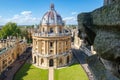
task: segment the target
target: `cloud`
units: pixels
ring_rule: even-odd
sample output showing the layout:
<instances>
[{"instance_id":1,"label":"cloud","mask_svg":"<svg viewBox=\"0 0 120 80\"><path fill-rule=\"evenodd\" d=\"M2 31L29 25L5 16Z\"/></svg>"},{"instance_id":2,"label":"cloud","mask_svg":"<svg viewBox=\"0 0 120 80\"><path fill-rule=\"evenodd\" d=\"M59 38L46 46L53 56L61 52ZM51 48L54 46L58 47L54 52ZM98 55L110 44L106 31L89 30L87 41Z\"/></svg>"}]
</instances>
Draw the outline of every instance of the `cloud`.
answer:
<instances>
[{"instance_id":1,"label":"cloud","mask_svg":"<svg viewBox=\"0 0 120 80\"><path fill-rule=\"evenodd\" d=\"M62 20L69 21L71 21L76 18L74 17L66 17Z\"/></svg>"},{"instance_id":2,"label":"cloud","mask_svg":"<svg viewBox=\"0 0 120 80\"><path fill-rule=\"evenodd\" d=\"M41 19L42 18L36 17L35 18L32 14L32 11L23 11L18 14L12 15L14 16L7 18L2 17L4 16L0 16L0 25L3 25L7 23L8 22L14 22L18 24L19 25L28 25L39 24L39 23ZM77 24L77 20L76 15L71 15L73 16L63 18L63 20L64 20L66 24ZM76 14L76 12L72 12L72 14Z\"/></svg>"},{"instance_id":3,"label":"cloud","mask_svg":"<svg viewBox=\"0 0 120 80\"><path fill-rule=\"evenodd\" d=\"M33 13L30 11L24 11L20 13L23 15L31 15Z\"/></svg>"},{"instance_id":4,"label":"cloud","mask_svg":"<svg viewBox=\"0 0 120 80\"><path fill-rule=\"evenodd\" d=\"M70 14L75 15L77 14L77 12L73 12Z\"/></svg>"},{"instance_id":5,"label":"cloud","mask_svg":"<svg viewBox=\"0 0 120 80\"><path fill-rule=\"evenodd\" d=\"M72 16L70 17L66 17L62 19L67 23L65 24L77 24L77 20L76 17Z\"/></svg>"},{"instance_id":6,"label":"cloud","mask_svg":"<svg viewBox=\"0 0 120 80\"><path fill-rule=\"evenodd\" d=\"M19 14L15 14L13 17L9 18L6 18L0 17L0 25L3 25L8 22L14 22L18 24L19 25L27 25L38 24L40 22L40 18L34 17L32 16L32 12L30 11L24 11Z\"/></svg>"},{"instance_id":7,"label":"cloud","mask_svg":"<svg viewBox=\"0 0 120 80\"><path fill-rule=\"evenodd\" d=\"M73 11L75 12L71 12L72 16L66 17L62 19L64 20L66 24L77 24L77 12Z\"/></svg>"}]
</instances>

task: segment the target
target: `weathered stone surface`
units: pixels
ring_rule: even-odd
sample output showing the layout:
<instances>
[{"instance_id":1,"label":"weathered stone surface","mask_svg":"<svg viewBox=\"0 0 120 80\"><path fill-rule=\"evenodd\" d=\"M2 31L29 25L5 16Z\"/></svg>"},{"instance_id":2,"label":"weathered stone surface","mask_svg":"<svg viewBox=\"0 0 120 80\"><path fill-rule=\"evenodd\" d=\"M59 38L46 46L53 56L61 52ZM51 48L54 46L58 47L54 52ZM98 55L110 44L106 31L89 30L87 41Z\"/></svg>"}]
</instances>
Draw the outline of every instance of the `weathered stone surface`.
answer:
<instances>
[{"instance_id":1,"label":"weathered stone surface","mask_svg":"<svg viewBox=\"0 0 120 80\"><path fill-rule=\"evenodd\" d=\"M90 57L87 59L88 64L90 67L90 69L93 74L91 75L94 75L95 80L119 80L116 76L112 75L110 71L106 70L106 69L97 56L98 55L94 55Z\"/></svg>"},{"instance_id":2,"label":"weathered stone surface","mask_svg":"<svg viewBox=\"0 0 120 80\"><path fill-rule=\"evenodd\" d=\"M106 63L108 61L110 63L107 63L113 66L111 66L112 72L112 73L116 75L116 76L120 78L120 67L119 69L120 63L120 0L114 0L117 1L113 3L113 4L101 7L102 8L97 9L92 12L86 13L82 13L78 15L78 23L80 31L80 35L79 36L84 38L89 44L89 45L93 45L99 57L102 57L100 58L107 60L107 61L105 61ZM110 69L109 66L109 65L108 66L106 65L105 67ZM103 63L104 63L104 60L103 59ZM84 36L82 35L85 34Z\"/></svg>"},{"instance_id":3,"label":"weathered stone surface","mask_svg":"<svg viewBox=\"0 0 120 80\"><path fill-rule=\"evenodd\" d=\"M82 24L90 26L92 25L105 26L116 26L120 28L120 26L117 25L120 25L120 0L119 2L109 5L101 7L102 8L97 9L92 12L88 13L83 13L78 15L78 21L81 25Z\"/></svg>"}]
</instances>

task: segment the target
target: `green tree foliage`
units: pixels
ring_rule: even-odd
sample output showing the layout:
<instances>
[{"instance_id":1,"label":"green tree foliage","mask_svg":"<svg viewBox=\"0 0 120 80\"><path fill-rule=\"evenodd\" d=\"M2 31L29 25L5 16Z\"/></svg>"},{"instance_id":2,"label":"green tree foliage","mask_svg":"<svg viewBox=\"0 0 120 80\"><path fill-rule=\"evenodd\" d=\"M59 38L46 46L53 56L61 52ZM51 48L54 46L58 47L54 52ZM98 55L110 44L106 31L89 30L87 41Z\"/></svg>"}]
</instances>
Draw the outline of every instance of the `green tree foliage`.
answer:
<instances>
[{"instance_id":1,"label":"green tree foliage","mask_svg":"<svg viewBox=\"0 0 120 80\"><path fill-rule=\"evenodd\" d=\"M26 37L24 38L28 39L28 33L27 29L25 29L21 31L22 33L21 32L22 37Z\"/></svg>"},{"instance_id":2,"label":"green tree foliage","mask_svg":"<svg viewBox=\"0 0 120 80\"><path fill-rule=\"evenodd\" d=\"M76 26L78 25L69 25L68 24L69 28L76 29Z\"/></svg>"},{"instance_id":3,"label":"green tree foliage","mask_svg":"<svg viewBox=\"0 0 120 80\"><path fill-rule=\"evenodd\" d=\"M19 28L16 23L8 22L7 24L3 26L1 31L0 32L0 38L7 38L7 36L23 36L21 34L21 30Z\"/></svg>"}]
</instances>

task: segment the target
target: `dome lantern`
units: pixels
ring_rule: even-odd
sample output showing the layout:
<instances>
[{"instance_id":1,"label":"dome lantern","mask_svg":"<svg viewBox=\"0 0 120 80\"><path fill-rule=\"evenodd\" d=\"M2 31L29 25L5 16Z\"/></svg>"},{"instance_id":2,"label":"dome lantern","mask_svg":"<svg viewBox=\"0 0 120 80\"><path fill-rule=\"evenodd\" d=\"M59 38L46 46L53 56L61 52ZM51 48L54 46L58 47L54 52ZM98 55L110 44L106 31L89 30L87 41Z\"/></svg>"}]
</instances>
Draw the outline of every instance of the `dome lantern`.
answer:
<instances>
[{"instance_id":1,"label":"dome lantern","mask_svg":"<svg viewBox=\"0 0 120 80\"><path fill-rule=\"evenodd\" d=\"M50 25L48 26L55 25L59 25L63 26L63 22L62 18L56 11L54 7L54 6L53 2L50 6L50 10L43 15L45 16L43 16L40 24L43 25Z\"/></svg>"},{"instance_id":2,"label":"dome lantern","mask_svg":"<svg viewBox=\"0 0 120 80\"><path fill-rule=\"evenodd\" d=\"M51 10L54 10L54 5L53 2L50 6Z\"/></svg>"}]
</instances>

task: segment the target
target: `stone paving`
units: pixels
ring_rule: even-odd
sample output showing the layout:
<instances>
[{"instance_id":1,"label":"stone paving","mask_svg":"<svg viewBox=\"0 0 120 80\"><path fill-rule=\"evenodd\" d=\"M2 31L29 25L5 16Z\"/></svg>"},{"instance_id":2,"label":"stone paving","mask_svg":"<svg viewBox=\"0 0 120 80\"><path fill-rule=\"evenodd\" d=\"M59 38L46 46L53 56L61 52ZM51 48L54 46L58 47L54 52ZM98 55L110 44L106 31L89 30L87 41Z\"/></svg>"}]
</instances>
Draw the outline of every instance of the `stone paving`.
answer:
<instances>
[{"instance_id":1,"label":"stone paving","mask_svg":"<svg viewBox=\"0 0 120 80\"><path fill-rule=\"evenodd\" d=\"M51 67L49 69L49 80L54 80L54 69L55 68Z\"/></svg>"},{"instance_id":2,"label":"stone paving","mask_svg":"<svg viewBox=\"0 0 120 80\"><path fill-rule=\"evenodd\" d=\"M7 77L4 79L2 80L13 80L14 74L18 71L16 70L20 70L19 69L22 65L23 63L24 65L24 61L21 62L18 60L16 61L11 65L12 67L13 68L9 70L5 73Z\"/></svg>"},{"instance_id":3,"label":"stone paving","mask_svg":"<svg viewBox=\"0 0 120 80\"><path fill-rule=\"evenodd\" d=\"M89 78L89 80L94 80L94 78L91 72L88 67L88 63L87 65L86 60L87 55L82 51L78 49L72 49L73 54L76 58L80 64L80 66L81 64L83 68L87 74Z\"/></svg>"}]
</instances>

